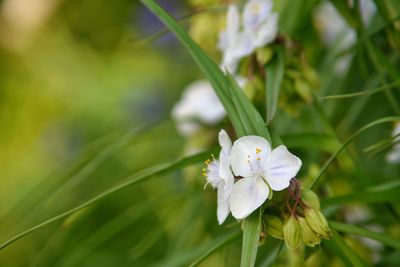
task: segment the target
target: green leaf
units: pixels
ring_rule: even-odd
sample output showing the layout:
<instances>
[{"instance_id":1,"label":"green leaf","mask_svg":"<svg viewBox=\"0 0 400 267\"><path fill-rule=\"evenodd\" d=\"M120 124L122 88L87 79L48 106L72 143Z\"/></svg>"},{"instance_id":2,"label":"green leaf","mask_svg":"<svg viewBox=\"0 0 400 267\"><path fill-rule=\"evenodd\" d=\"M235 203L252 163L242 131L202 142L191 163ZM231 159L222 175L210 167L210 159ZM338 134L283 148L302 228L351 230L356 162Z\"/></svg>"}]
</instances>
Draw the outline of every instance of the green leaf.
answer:
<instances>
[{"instance_id":1,"label":"green leaf","mask_svg":"<svg viewBox=\"0 0 400 267\"><path fill-rule=\"evenodd\" d=\"M285 249L284 242L279 240L279 241L274 243L275 246L270 250L269 250L267 254L258 266L261 267L267 267L272 266L275 261L281 252L281 251ZM268 238L266 242L271 241L277 241L276 239L274 240L270 240L274 238L270 238L268 241Z\"/></svg>"},{"instance_id":2,"label":"green leaf","mask_svg":"<svg viewBox=\"0 0 400 267\"><path fill-rule=\"evenodd\" d=\"M244 127L242 123L239 119L238 112L235 108L231 99L230 98L229 88L227 88L227 79L221 70L205 53L193 40L177 22L171 15L155 2L151 0L141 0L141 2L155 14L176 36L186 48L208 79L213 87L221 102L225 108L230 119L238 135L245 135Z\"/></svg>"},{"instance_id":3,"label":"green leaf","mask_svg":"<svg viewBox=\"0 0 400 267\"><path fill-rule=\"evenodd\" d=\"M335 206L353 203L366 203L389 202L393 202L398 203L400 200L400 184L387 189L383 190L376 191L368 190L363 191L347 195L339 196L332 197L321 200L322 207Z\"/></svg>"},{"instance_id":4,"label":"green leaf","mask_svg":"<svg viewBox=\"0 0 400 267\"><path fill-rule=\"evenodd\" d=\"M78 185L87 178L91 174L104 162L108 159L119 149L125 146L131 142L134 138L143 133L149 130L159 123L159 121L155 121L150 123L138 127L118 138L105 147L100 151L92 156L89 161L74 173L70 177L67 181L56 189L51 194L48 198L47 203L48 204L54 201L59 194Z\"/></svg>"},{"instance_id":5,"label":"green leaf","mask_svg":"<svg viewBox=\"0 0 400 267\"><path fill-rule=\"evenodd\" d=\"M146 6L164 22L185 46L210 81L220 100L225 108L238 136L256 134L264 137L271 142L270 136L262 118L255 108L242 91L233 77L228 74L228 79L219 68L189 36L170 14L153 1L149 0L142 0L142 3ZM244 237L242 252L242 264L248 264L243 266L253 266L256 256L258 247L260 227L260 215L255 212L254 214L244 221L243 233ZM258 219L254 219L253 216L257 216Z\"/></svg>"},{"instance_id":6,"label":"green leaf","mask_svg":"<svg viewBox=\"0 0 400 267\"><path fill-rule=\"evenodd\" d=\"M40 229L52 223L60 220L78 211L103 199L123 189L128 187L148 180L155 177L167 174L182 168L202 161L208 158L210 154L216 150L214 149L177 160L170 163L160 164L161 165L154 166L139 172L128 177L121 183L97 195L85 202L71 209L49 219L18 234L6 241L0 244L0 249L3 249L9 245L23 237Z\"/></svg>"},{"instance_id":7,"label":"green leaf","mask_svg":"<svg viewBox=\"0 0 400 267\"><path fill-rule=\"evenodd\" d=\"M311 189L315 187L327 169L328 167L333 161L340 153L342 151L357 137L364 132L369 129L377 125L390 122L395 122L399 120L400 120L400 117L386 117L379 119L372 122L363 127L357 131L346 140L341 147L339 147L336 151L328 160L321 169L320 172L314 179L310 185Z\"/></svg>"},{"instance_id":8,"label":"green leaf","mask_svg":"<svg viewBox=\"0 0 400 267\"><path fill-rule=\"evenodd\" d=\"M219 249L230 243L234 242L239 240L241 236L239 231L236 231L229 233L217 239L214 239L209 245L210 248L202 255L191 264L188 266L193 267L198 265L213 253Z\"/></svg>"},{"instance_id":9,"label":"green leaf","mask_svg":"<svg viewBox=\"0 0 400 267\"><path fill-rule=\"evenodd\" d=\"M268 130L260 114L251 103L232 75L228 74L227 76L229 81L232 94L232 98L238 110L239 115L243 116L243 120L245 120L249 126L249 131L246 131L246 135L256 134L265 138L271 143L271 138Z\"/></svg>"},{"instance_id":10,"label":"green leaf","mask_svg":"<svg viewBox=\"0 0 400 267\"><path fill-rule=\"evenodd\" d=\"M330 221L329 224L332 228L340 232L342 232L355 235L367 237L378 241L394 248L398 250L400 250L400 241L387 235L388 234L379 233L353 225L337 222Z\"/></svg>"},{"instance_id":11,"label":"green leaf","mask_svg":"<svg viewBox=\"0 0 400 267\"><path fill-rule=\"evenodd\" d=\"M282 82L284 75L285 61L283 48L279 47L276 54L274 59L266 66L266 91L265 96L266 94L267 116L267 124L272 120L275 114L278 102L279 94L281 87Z\"/></svg>"},{"instance_id":12,"label":"green leaf","mask_svg":"<svg viewBox=\"0 0 400 267\"><path fill-rule=\"evenodd\" d=\"M330 240L324 241L324 244L328 246L335 254L339 256L346 265L349 266L359 267L366 266L366 264L362 262L362 261L345 242L338 233L334 230L332 230L332 237Z\"/></svg>"},{"instance_id":13,"label":"green leaf","mask_svg":"<svg viewBox=\"0 0 400 267\"><path fill-rule=\"evenodd\" d=\"M336 138L325 134L311 133L301 133L297 134L287 135L282 135L281 137L287 147L292 148L318 149L324 151L333 153L339 145L339 143Z\"/></svg>"},{"instance_id":14,"label":"green leaf","mask_svg":"<svg viewBox=\"0 0 400 267\"><path fill-rule=\"evenodd\" d=\"M242 247L241 262L240 267L250 267L254 266L256 259L259 242L261 227L261 209L259 209L254 212L247 218L243 222L242 229L243 227L243 240Z\"/></svg>"},{"instance_id":15,"label":"green leaf","mask_svg":"<svg viewBox=\"0 0 400 267\"><path fill-rule=\"evenodd\" d=\"M188 266L191 262L191 266L195 266L199 264L206 258L218 249L228 244L236 241L240 239L240 230L233 230L216 237L214 239L193 248L189 248L185 250L181 250L168 256L156 264L151 265L157 267L165 267Z\"/></svg>"},{"instance_id":16,"label":"green leaf","mask_svg":"<svg viewBox=\"0 0 400 267\"><path fill-rule=\"evenodd\" d=\"M330 2L332 3L339 12L344 19L350 26L354 27L357 25L357 21L352 11L349 7L346 1L338 0L331 0Z\"/></svg>"},{"instance_id":17,"label":"green leaf","mask_svg":"<svg viewBox=\"0 0 400 267\"><path fill-rule=\"evenodd\" d=\"M386 139L380 141L364 149L363 152L367 153L371 156L378 154L400 143L400 140L398 140L400 136L400 133L396 135Z\"/></svg>"},{"instance_id":18,"label":"green leaf","mask_svg":"<svg viewBox=\"0 0 400 267\"><path fill-rule=\"evenodd\" d=\"M384 90L398 88L397 86L400 84L400 80L397 80L391 83L385 84L377 88L373 89L368 89L364 91L354 93L335 95L324 96L317 98L320 100L328 100L343 99L356 97L363 96L368 96L376 93L386 91Z\"/></svg>"}]
</instances>

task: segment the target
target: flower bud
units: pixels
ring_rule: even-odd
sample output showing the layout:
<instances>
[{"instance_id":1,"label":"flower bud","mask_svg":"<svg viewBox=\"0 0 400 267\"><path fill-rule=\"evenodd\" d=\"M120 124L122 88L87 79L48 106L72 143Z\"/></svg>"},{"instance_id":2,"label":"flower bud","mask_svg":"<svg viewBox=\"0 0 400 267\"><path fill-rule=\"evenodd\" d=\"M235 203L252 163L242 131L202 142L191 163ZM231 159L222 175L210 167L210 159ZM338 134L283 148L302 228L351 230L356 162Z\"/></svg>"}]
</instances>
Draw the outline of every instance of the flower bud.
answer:
<instances>
[{"instance_id":1,"label":"flower bud","mask_svg":"<svg viewBox=\"0 0 400 267\"><path fill-rule=\"evenodd\" d=\"M299 222L297 220L294 216L290 216L288 220L284 223L283 228L283 234L286 245L289 249L293 249L298 248L301 242L301 234Z\"/></svg>"},{"instance_id":2,"label":"flower bud","mask_svg":"<svg viewBox=\"0 0 400 267\"><path fill-rule=\"evenodd\" d=\"M330 235L330 231L328 223L323 214L319 211L315 209L311 208L307 208L306 210L305 208L305 219L307 223L313 231L314 231L321 237L327 239L329 239Z\"/></svg>"},{"instance_id":3,"label":"flower bud","mask_svg":"<svg viewBox=\"0 0 400 267\"><path fill-rule=\"evenodd\" d=\"M305 244L311 247L313 247L316 245L320 244L321 240L317 233L312 230L303 217L299 217L297 218L300 226L302 239Z\"/></svg>"},{"instance_id":4,"label":"flower bud","mask_svg":"<svg viewBox=\"0 0 400 267\"><path fill-rule=\"evenodd\" d=\"M319 199L316 193L315 193L311 190L307 188L302 188L302 196L301 196L303 203L310 207L314 209L320 210L320 204Z\"/></svg>"},{"instance_id":5,"label":"flower bud","mask_svg":"<svg viewBox=\"0 0 400 267\"><path fill-rule=\"evenodd\" d=\"M265 65L266 64L272 59L273 55L273 50L269 47L263 47L265 48L260 48L256 50L256 56L257 60L261 65Z\"/></svg>"},{"instance_id":6,"label":"flower bud","mask_svg":"<svg viewBox=\"0 0 400 267\"><path fill-rule=\"evenodd\" d=\"M279 239L283 239L283 223L278 217L270 215L268 215L264 217L265 225L265 229L267 233L268 234L273 237Z\"/></svg>"}]
</instances>

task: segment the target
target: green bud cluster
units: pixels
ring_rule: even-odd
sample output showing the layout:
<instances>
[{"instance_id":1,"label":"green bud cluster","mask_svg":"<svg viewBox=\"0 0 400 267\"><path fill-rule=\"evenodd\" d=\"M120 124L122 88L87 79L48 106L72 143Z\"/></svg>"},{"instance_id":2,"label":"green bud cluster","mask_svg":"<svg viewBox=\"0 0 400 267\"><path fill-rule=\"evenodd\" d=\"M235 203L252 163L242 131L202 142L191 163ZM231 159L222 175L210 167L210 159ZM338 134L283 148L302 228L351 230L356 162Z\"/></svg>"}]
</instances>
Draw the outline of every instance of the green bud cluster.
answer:
<instances>
[{"instance_id":1,"label":"green bud cluster","mask_svg":"<svg viewBox=\"0 0 400 267\"><path fill-rule=\"evenodd\" d=\"M290 210L290 214L283 215L284 219L283 220L277 216L271 215L264 215L264 227L267 234L275 238L284 240L286 245L290 249L295 249L303 244L312 247L321 243L321 239L329 239L331 234L330 231L329 226L325 217L320 210L320 205L318 196L313 191L304 188L301 192L301 199L300 196L295 205L294 209Z\"/></svg>"},{"instance_id":2,"label":"green bud cluster","mask_svg":"<svg viewBox=\"0 0 400 267\"><path fill-rule=\"evenodd\" d=\"M287 247L291 249L295 249L299 247L301 243L302 240L301 229L298 219L294 216L290 216L286 221L283 226L283 230L284 240Z\"/></svg>"},{"instance_id":3,"label":"green bud cluster","mask_svg":"<svg viewBox=\"0 0 400 267\"><path fill-rule=\"evenodd\" d=\"M313 247L321 243L321 239L330 239L330 230L327 222L323 214L318 210L311 208L307 208L305 211L305 217L290 215L283 225L283 234L285 243L289 249L294 249L300 246L301 242L308 246Z\"/></svg>"},{"instance_id":4,"label":"green bud cluster","mask_svg":"<svg viewBox=\"0 0 400 267\"><path fill-rule=\"evenodd\" d=\"M301 199L304 204L309 207L315 209L320 210L320 204L319 199L316 193L311 190L307 188L302 188L302 192Z\"/></svg>"},{"instance_id":5,"label":"green bud cluster","mask_svg":"<svg viewBox=\"0 0 400 267\"><path fill-rule=\"evenodd\" d=\"M281 219L275 216L269 215L268 215L264 217L265 223L265 231L271 236L278 239L283 239L283 223Z\"/></svg>"},{"instance_id":6,"label":"green bud cluster","mask_svg":"<svg viewBox=\"0 0 400 267\"><path fill-rule=\"evenodd\" d=\"M326 219L322 213L319 210L311 208L309 208L305 210L305 220L310 227L320 238L329 239L330 237L330 231L329 226Z\"/></svg>"}]
</instances>

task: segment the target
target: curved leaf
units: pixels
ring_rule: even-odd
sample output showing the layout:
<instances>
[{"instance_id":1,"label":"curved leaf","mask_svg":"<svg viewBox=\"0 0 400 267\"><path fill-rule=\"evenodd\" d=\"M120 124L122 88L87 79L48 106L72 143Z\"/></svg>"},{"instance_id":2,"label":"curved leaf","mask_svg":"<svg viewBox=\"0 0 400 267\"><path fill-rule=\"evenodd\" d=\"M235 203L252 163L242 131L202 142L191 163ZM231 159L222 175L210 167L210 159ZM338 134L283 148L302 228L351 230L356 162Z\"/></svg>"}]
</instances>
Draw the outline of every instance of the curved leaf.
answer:
<instances>
[{"instance_id":1,"label":"curved leaf","mask_svg":"<svg viewBox=\"0 0 400 267\"><path fill-rule=\"evenodd\" d=\"M109 196L123 189L128 187L145 181L151 178L169 173L189 165L200 162L208 158L210 154L215 150L214 149L191 156L169 163L157 165L144 170L136 174L132 175L125 179L125 181L99 194L78 206L75 207L65 212L51 218L18 234L6 241L0 244L0 249L3 249L9 245L23 237L40 229L52 223L62 219L72 214Z\"/></svg>"}]
</instances>

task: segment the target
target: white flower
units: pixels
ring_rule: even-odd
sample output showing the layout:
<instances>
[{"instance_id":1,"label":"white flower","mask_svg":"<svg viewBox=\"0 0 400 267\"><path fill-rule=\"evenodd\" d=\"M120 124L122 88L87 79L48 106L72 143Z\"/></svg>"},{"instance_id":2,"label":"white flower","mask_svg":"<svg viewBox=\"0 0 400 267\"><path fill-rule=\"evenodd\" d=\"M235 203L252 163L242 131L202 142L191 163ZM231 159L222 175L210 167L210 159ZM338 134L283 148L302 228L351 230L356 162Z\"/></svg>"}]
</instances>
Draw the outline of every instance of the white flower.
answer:
<instances>
[{"instance_id":1,"label":"white flower","mask_svg":"<svg viewBox=\"0 0 400 267\"><path fill-rule=\"evenodd\" d=\"M273 4L272 0L251 0L246 3L243 13L243 18L244 30L250 34L254 48L262 47L272 42L276 37L278 30L278 13L272 13L272 8Z\"/></svg>"},{"instance_id":2,"label":"white flower","mask_svg":"<svg viewBox=\"0 0 400 267\"><path fill-rule=\"evenodd\" d=\"M195 132L200 126L200 122L209 125L213 125L220 121L226 114L224 107L220 102L211 85L207 80L199 80L189 85L184 91L181 100L177 102L172 111L172 116L177 123L178 130L182 135L187 136Z\"/></svg>"},{"instance_id":3,"label":"white flower","mask_svg":"<svg viewBox=\"0 0 400 267\"><path fill-rule=\"evenodd\" d=\"M242 177L234 184L230 198L230 208L233 216L238 219L243 219L249 215L266 201L271 190L280 191L288 187L291 179L295 177L301 166L301 160L289 152L286 147L282 145L272 150L268 141L261 137L257 136L244 136L235 141L232 147L231 156L231 167L235 176Z\"/></svg>"},{"instance_id":4,"label":"white flower","mask_svg":"<svg viewBox=\"0 0 400 267\"><path fill-rule=\"evenodd\" d=\"M400 163L400 143L397 143L387 155L386 160L391 163ZM393 138L394 137L396 136L398 137L394 138L393 142L399 142L400 140L400 121L398 122L397 122L392 133Z\"/></svg>"},{"instance_id":5,"label":"white flower","mask_svg":"<svg viewBox=\"0 0 400 267\"><path fill-rule=\"evenodd\" d=\"M221 32L218 47L223 53L223 57L221 67L224 71L227 70L231 73L236 73L237 65L241 58L251 54L254 49L251 39L248 33L240 31L240 15L238 9L236 5L231 5L228 7L227 18L227 23L225 31Z\"/></svg>"},{"instance_id":6,"label":"white flower","mask_svg":"<svg viewBox=\"0 0 400 267\"><path fill-rule=\"evenodd\" d=\"M238 62L244 57L253 53L256 48L261 47L273 41L277 34L278 15L275 13L271 13L273 2L270 0L250 0L245 5L242 16L243 22L243 27L241 27L239 10L236 5L230 5L227 14L227 23L226 30L221 32L218 47L223 53L223 57L221 65L222 69L227 69L230 73L235 73L237 68Z\"/></svg>"},{"instance_id":7,"label":"white flower","mask_svg":"<svg viewBox=\"0 0 400 267\"><path fill-rule=\"evenodd\" d=\"M209 125L214 125L221 121L226 115L225 109L224 108L209 82L205 80L198 80L187 86L181 98L172 109L172 117L177 123L178 131L184 136L189 136L198 130L202 124ZM236 79L239 85L243 87L247 80L237 75Z\"/></svg>"},{"instance_id":8,"label":"white flower","mask_svg":"<svg viewBox=\"0 0 400 267\"><path fill-rule=\"evenodd\" d=\"M211 161L206 161L207 165L207 169L205 171L205 175L207 178L207 183L211 184L212 187L217 190L218 201L217 206L217 215L218 223L221 224L225 221L230 211L229 203L229 199L232 189L234 182L234 178L232 173L230 169L230 155L231 151L232 143L227 133L222 129L219 134L219 144L221 145L221 149L219 157L219 160L214 159Z\"/></svg>"}]
</instances>

